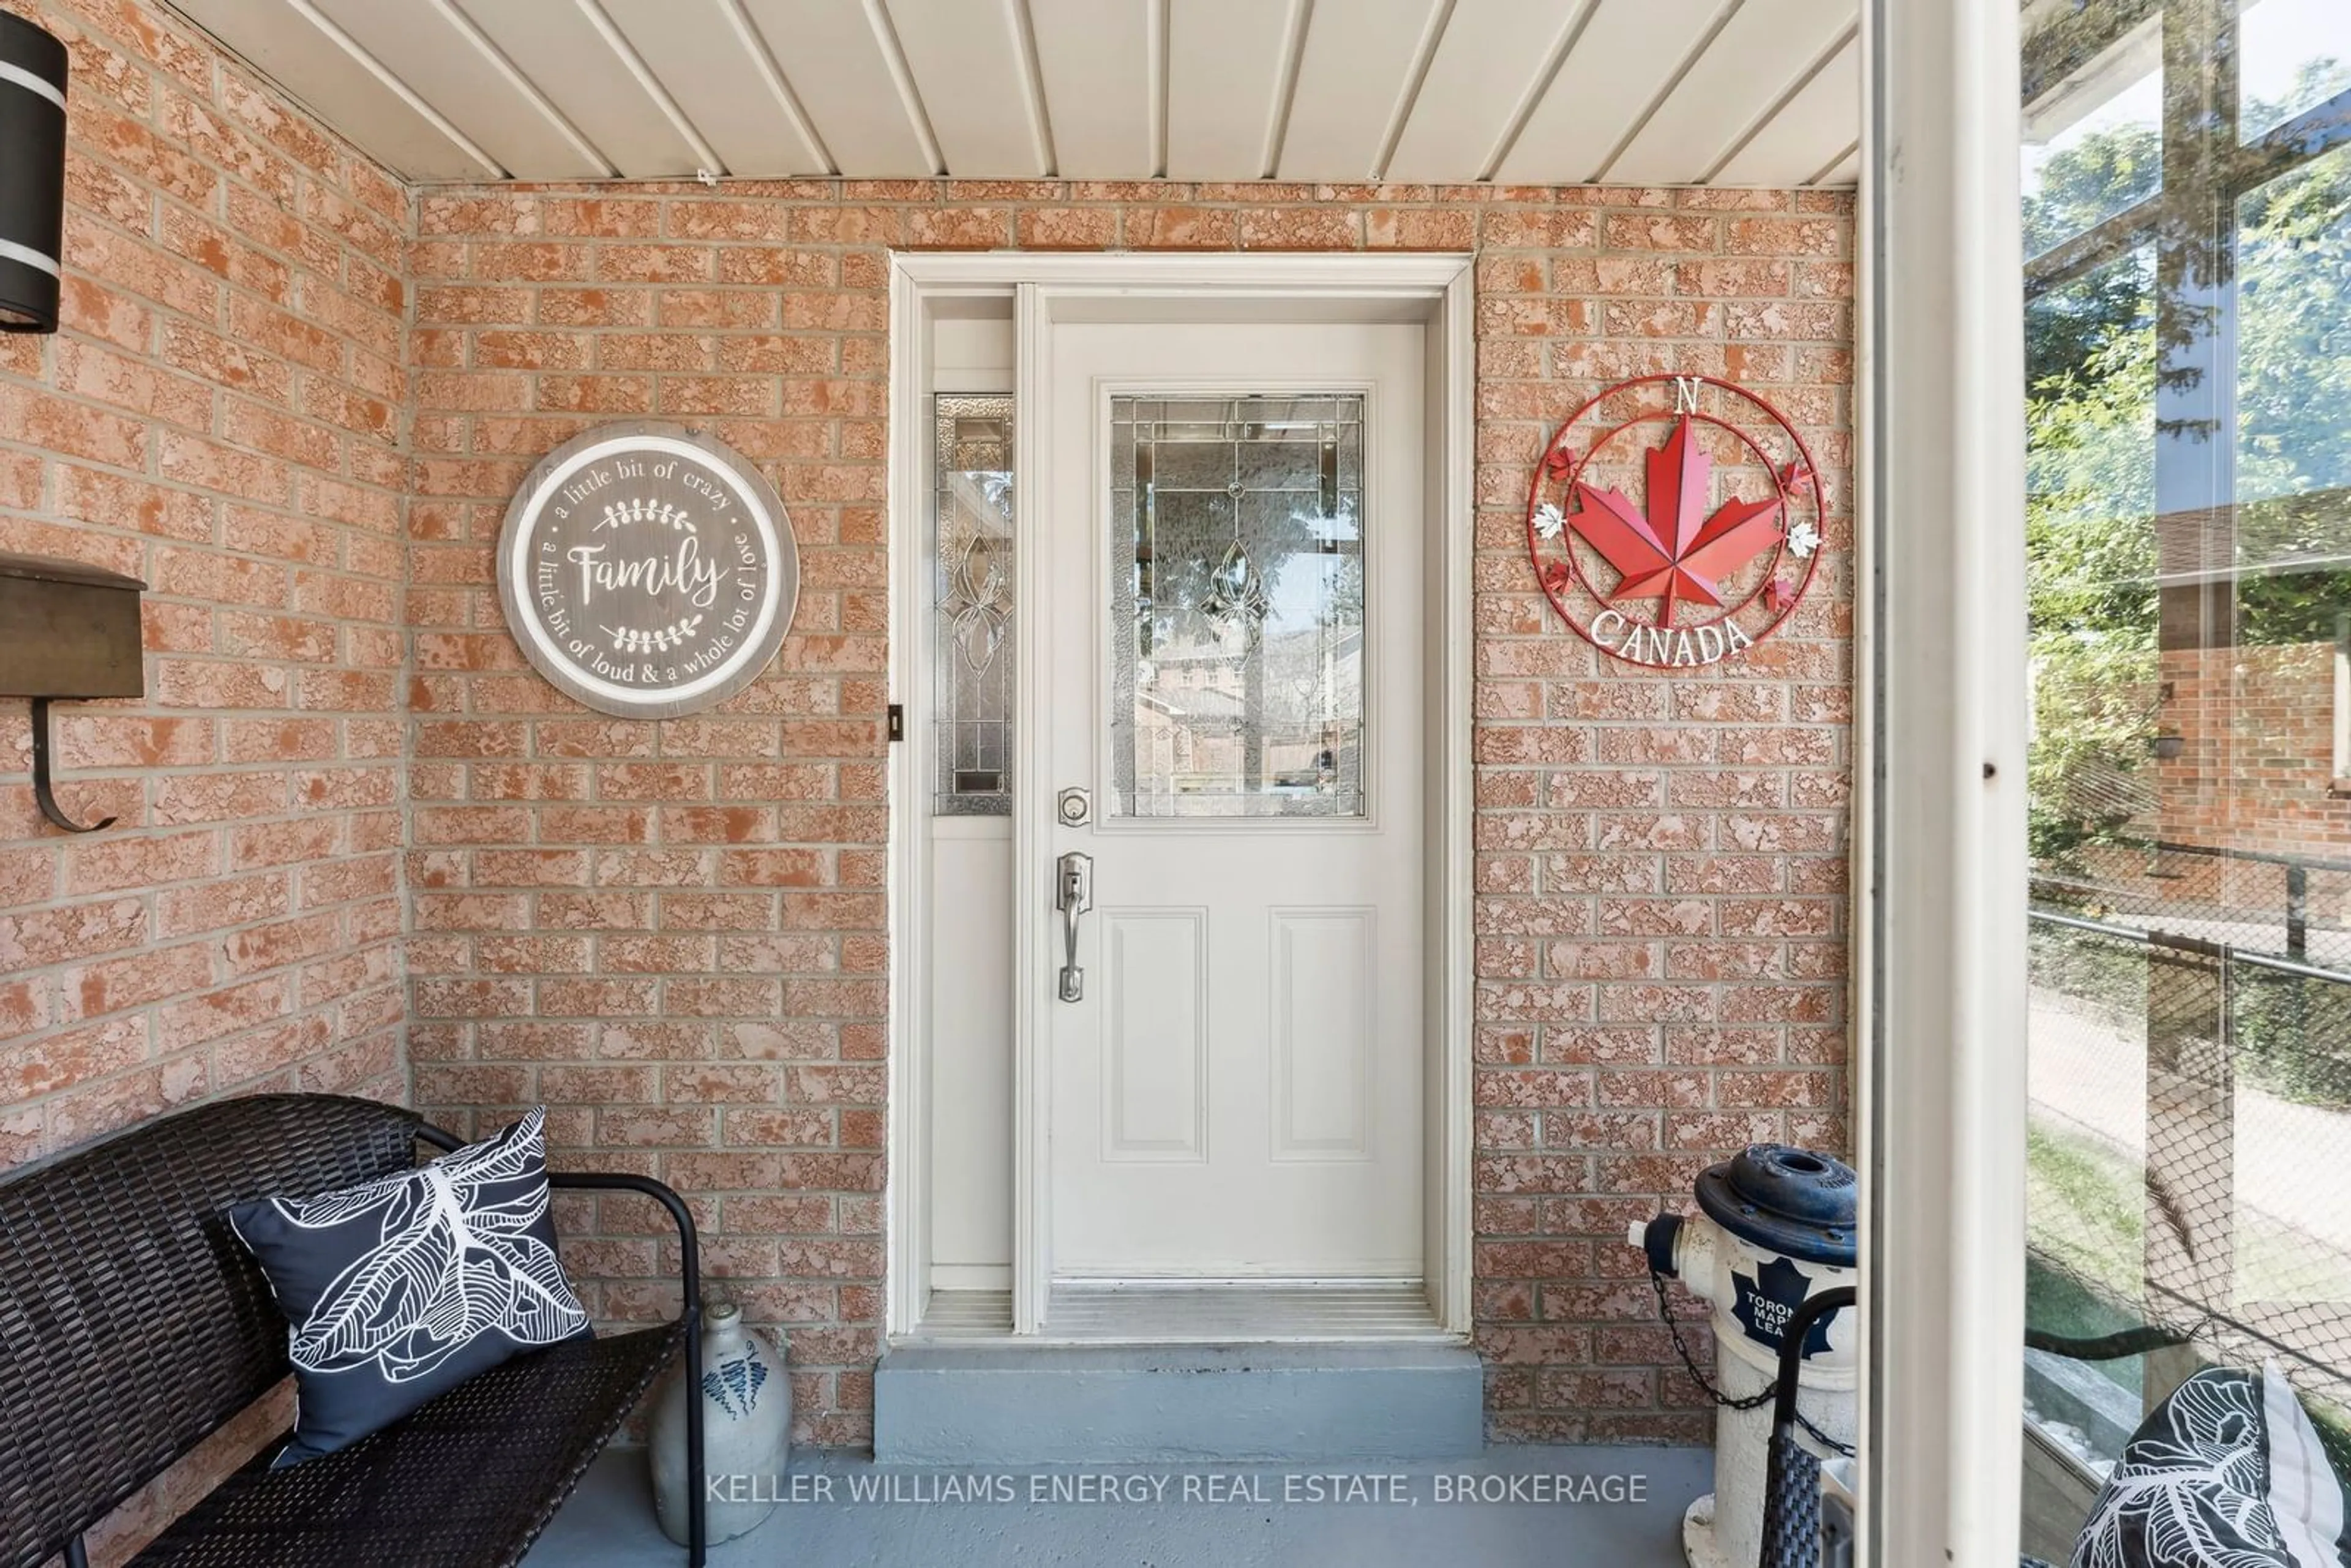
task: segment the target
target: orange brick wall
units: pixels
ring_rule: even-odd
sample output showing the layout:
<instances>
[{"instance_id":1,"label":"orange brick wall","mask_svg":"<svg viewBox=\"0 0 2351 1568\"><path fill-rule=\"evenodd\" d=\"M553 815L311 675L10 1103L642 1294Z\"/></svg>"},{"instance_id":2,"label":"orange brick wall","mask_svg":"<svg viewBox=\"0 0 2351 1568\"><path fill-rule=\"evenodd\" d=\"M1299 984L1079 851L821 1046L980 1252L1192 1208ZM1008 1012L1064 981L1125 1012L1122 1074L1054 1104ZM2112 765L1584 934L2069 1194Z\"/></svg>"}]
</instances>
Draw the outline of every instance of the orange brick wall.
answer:
<instances>
[{"instance_id":1,"label":"orange brick wall","mask_svg":"<svg viewBox=\"0 0 2351 1568\"><path fill-rule=\"evenodd\" d=\"M1707 1440L1711 1420L1677 1371L1624 1223L1684 1197L1698 1168L1755 1138L1843 1144L1851 236L1849 201L1837 193L1149 185L810 183L425 192L416 233L410 576L413 1059L417 1103L444 1121L480 1127L539 1100L569 1159L657 1172L694 1198L710 1236L709 1261L758 1320L789 1328L804 1437L866 1441L883 1288L886 268L890 247L1477 249L1479 262L1477 1313L1498 1437ZM1524 476L1550 426L1605 380L1661 370L1724 373L1763 388L1805 431L1827 470L1834 551L1798 626L1732 667L1674 679L1607 662L1549 619L1522 553ZM709 715L653 726L588 715L529 672L501 623L489 559L504 507L532 460L590 423L639 414L703 425L764 465L799 532L805 577L797 626L768 677ZM667 1312L658 1228L647 1211L574 1208L568 1257L608 1319Z\"/></svg>"},{"instance_id":2,"label":"orange brick wall","mask_svg":"<svg viewBox=\"0 0 2351 1568\"><path fill-rule=\"evenodd\" d=\"M87 840L55 833L33 811L24 706L0 701L0 1166L207 1095L289 1085L406 1097L466 1128L545 1100L565 1160L654 1170L690 1194L708 1228L711 1262L758 1320L789 1328L806 1437L862 1442L881 1319L884 1098L885 270L891 246L1475 249L1479 253L1477 1313L1498 1437L1706 1439L1709 1424L1672 1359L1622 1224L1682 1197L1696 1168L1754 1137L1843 1143L1851 225L1848 200L1827 193L1172 185L808 183L407 192L159 10L133 0L0 0L66 37L76 51L65 330L0 340L0 545L115 566L148 578L148 699L68 707L59 728L70 808L123 822ZM1610 663L1548 620L1519 545L1525 470L1551 425L1604 380L1656 370L1715 371L1757 384L1802 426L1826 467L1834 551L1799 626L1730 668L1677 679ZM522 665L488 589L489 543L528 464L586 424L643 413L705 424L767 466L799 529L806 578L797 629L768 677L713 714L653 726L587 715ZM608 1321L667 1311L658 1226L618 1200L567 1210L567 1259Z\"/></svg>"},{"instance_id":3,"label":"orange brick wall","mask_svg":"<svg viewBox=\"0 0 2351 1568\"><path fill-rule=\"evenodd\" d=\"M2180 735L2185 743L2179 758L2156 763L2158 836L2168 841L2246 851L2342 860L2351 857L2351 797L2335 793L2334 768L2334 643L2307 643L2200 650L2168 650L2161 654L2161 675L2168 692L2156 715L2165 730Z\"/></svg>"},{"instance_id":4,"label":"orange brick wall","mask_svg":"<svg viewBox=\"0 0 2351 1568\"><path fill-rule=\"evenodd\" d=\"M76 839L46 826L33 805L26 705L0 698L0 1166L212 1094L293 1086L404 1097L402 942L402 527L408 193L173 19L129 0L0 0L65 38L73 52L63 329L54 336L0 336L0 547L94 562L146 579L146 700L63 706L57 726L66 807L85 819L118 813L115 829Z\"/></svg>"}]
</instances>

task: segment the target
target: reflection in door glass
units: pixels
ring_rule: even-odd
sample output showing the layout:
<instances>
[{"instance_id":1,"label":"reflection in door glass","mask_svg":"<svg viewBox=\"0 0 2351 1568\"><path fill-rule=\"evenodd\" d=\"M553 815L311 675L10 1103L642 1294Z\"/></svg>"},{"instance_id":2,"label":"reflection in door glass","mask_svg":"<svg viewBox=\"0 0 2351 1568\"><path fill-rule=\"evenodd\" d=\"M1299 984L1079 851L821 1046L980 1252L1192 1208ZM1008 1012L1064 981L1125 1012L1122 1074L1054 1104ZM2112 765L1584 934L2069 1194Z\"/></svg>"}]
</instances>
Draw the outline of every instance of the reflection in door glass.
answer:
<instances>
[{"instance_id":1,"label":"reflection in door glass","mask_svg":"<svg viewBox=\"0 0 2351 1568\"><path fill-rule=\"evenodd\" d=\"M2040 256L2154 196L2161 177L2164 154L2160 19L2155 7L2144 4L2117 6L2040 5L2028 12L2022 127L2023 235L2027 257ZM2137 19L2124 26L2124 10Z\"/></svg>"},{"instance_id":2,"label":"reflection in door glass","mask_svg":"<svg viewBox=\"0 0 2351 1568\"><path fill-rule=\"evenodd\" d=\"M933 564L935 815L1009 815L1013 694L1013 399L1008 395L939 394L935 401L935 472Z\"/></svg>"},{"instance_id":3,"label":"reflection in door glass","mask_svg":"<svg viewBox=\"0 0 2351 1568\"><path fill-rule=\"evenodd\" d=\"M1204 398L1113 396L1111 410L1112 664L1112 814L1145 818L1358 817L1364 815L1364 395Z\"/></svg>"},{"instance_id":4,"label":"reflection in door glass","mask_svg":"<svg viewBox=\"0 0 2351 1568\"><path fill-rule=\"evenodd\" d=\"M2351 66L2351 7L2339 0L2247 0L2240 24L2241 96L2240 135L2247 141L2266 134L2322 106L2351 86L2344 68Z\"/></svg>"},{"instance_id":5,"label":"reflection in door glass","mask_svg":"<svg viewBox=\"0 0 2351 1568\"><path fill-rule=\"evenodd\" d=\"M2234 1507L2225 1497L2165 1501L2163 1442L2266 1375L2279 1379L2267 1419L2295 1409L2342 1472L2351 1453L2351 8L2339 0L2038 0L2025 7L2027 532L2033 732L2030 773L2031 998L2024 1548L2050 1562L2089 1561L2076 1547ZM2218 1536L2179 1545L2195 1561L2236 1560ZM2217 1477L2233 1461L2213 1449L2195 1462Z\"/></svg>"}]
</instances>

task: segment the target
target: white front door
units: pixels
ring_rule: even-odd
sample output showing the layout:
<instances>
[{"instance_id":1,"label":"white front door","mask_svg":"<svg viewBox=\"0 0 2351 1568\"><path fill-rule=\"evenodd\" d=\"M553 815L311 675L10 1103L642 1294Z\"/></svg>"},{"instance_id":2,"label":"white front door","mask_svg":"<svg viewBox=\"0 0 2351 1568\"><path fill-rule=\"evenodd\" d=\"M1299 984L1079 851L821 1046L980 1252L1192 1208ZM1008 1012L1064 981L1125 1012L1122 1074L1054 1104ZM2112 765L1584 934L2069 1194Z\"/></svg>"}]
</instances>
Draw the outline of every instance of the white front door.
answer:
<instances>
[{"instance_id":1,"label":"white front door","mask_svg":"<svg viewBox=\"0 0 2351 1568\"><path fill-rule=\"evenodd\" d=\"M1050 331L1043 546L1050 561L1043 725L1050 738L1049 795L1087 791L1082 826L1056 818L1050 853L1088 857L1091 905L1078 920L1073 994L1043 1012L1051 1083L1050 1270L1056 1280L1417 1280L1423 1272L1423 513L1424 329L1404 325L1062 324ZM1063 916L1040 910L1052 961L1063 959Z\"/></svg>"}]
</instances>

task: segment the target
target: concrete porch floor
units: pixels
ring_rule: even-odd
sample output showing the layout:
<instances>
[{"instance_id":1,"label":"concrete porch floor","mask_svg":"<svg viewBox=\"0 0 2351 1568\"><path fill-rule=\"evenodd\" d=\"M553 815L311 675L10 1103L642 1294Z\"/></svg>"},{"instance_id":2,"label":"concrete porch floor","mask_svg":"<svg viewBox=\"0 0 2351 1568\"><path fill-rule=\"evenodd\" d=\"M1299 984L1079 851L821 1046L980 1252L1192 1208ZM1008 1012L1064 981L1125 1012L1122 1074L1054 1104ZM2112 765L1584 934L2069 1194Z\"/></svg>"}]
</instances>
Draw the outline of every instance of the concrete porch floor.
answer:
<instances>
[{"instance_id":1,"label":"concrete porch floor","mask_svg":"<svg viewBox=\"0 0 2351 1568\"><path fill-rule=\"evenodd\" d=\"M1657 1448L1510 1446L1462 1461L1330 1466L1107 1467L1098 1470L966 1468L946 1470L876 1465L861 1457L828 1454L798 1458L793 1473L830 1480L832 1501L783 1502L756 1531L711 1551L712 1568L929 1568L933 1563L965 1568L1236 1568L1340 1562L1356 1568L1437 1563L1451 1568L1680 1568L1679 1522L1686 1505L1711 1485L1708 1450ZM613 1449L601 1456L526 1560L526 1568L671 1568L684 1557L656 1528L643 1451ZM1645 1501L1438 1501L1440 1478L1468 1478L1500 1494L1511 1477L1570 1478L1568 1489L1640 1477ZM1163 1501L1028 1501L1030 1476L1165 1478ZM934 1495L946 1477L1010 1477L1017 1501L856 1500L852 1492L895 1488L902 1496ZM1398 1501L1305 1501L1308 1476L1377 1474L1401 1477ZM1270 1500L1205 1500L1210 1476L1227 1490L1246 1485ZM1186 1478L1200 1478L1201 1500L1181 1501ZM1291 1477L1301 1500L1282 1500Z\"/></svg>"}]
</instances>

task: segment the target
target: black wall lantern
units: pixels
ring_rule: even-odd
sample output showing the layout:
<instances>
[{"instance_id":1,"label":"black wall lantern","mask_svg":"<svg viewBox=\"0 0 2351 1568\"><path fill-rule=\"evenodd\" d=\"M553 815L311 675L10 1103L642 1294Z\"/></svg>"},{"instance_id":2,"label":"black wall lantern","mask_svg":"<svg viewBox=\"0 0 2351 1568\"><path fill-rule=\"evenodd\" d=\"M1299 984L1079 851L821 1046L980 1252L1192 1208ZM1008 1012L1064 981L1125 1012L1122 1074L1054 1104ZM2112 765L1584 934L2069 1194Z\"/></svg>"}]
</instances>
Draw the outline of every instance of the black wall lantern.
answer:
<instances>
[{"instance_id":1,"label":"black wall lantern","mask_svg":"<svg viewBox=\"0 0 2351 1568\"><path fill-rule=\"evenodd\" d=\"M65 177L68 54L63 43L42 28L12 14L0 11L0 330L47 332L57 329Z\"/></svg>"}]
</instances>

